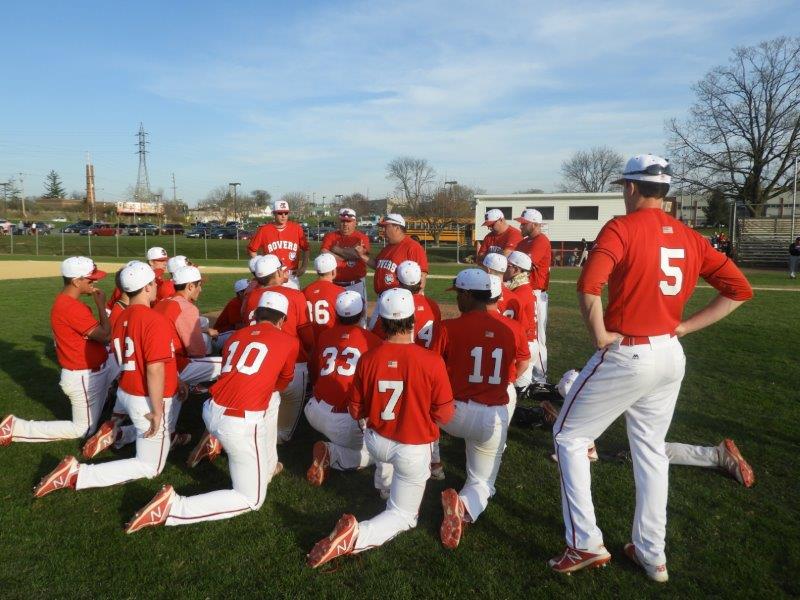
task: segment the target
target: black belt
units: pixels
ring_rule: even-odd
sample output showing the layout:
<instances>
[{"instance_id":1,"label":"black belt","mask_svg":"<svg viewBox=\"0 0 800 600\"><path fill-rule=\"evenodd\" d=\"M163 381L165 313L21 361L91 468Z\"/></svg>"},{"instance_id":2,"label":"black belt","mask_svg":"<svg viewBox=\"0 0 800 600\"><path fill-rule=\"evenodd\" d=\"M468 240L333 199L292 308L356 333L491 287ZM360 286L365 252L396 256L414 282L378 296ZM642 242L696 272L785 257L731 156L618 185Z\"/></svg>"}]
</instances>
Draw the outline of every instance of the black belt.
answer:
<instances>
[{"instance_id":1,"label":"black belt","mask_svg":"<svg viewBox=\"0 0 800 600\"><path fill-rule=\"evenodd\" d=\"M346 287L360 283L364 280L360 279L356 279L358 280L348 281L347 282L341 281L334 281L334 284L339 286Z\"/></svg>"}]
</instances>

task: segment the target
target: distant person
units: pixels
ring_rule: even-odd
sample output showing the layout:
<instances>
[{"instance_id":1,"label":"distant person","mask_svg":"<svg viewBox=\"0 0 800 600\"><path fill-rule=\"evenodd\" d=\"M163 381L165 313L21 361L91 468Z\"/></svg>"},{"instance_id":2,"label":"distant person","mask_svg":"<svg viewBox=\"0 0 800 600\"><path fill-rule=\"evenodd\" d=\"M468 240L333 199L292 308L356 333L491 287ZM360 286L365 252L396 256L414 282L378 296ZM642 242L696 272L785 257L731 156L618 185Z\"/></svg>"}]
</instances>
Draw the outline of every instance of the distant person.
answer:
<instances>
[{"instance_id":1,"label":"distant person","mask_svg":"<svg viewBox=\"0 0 800 600\"><path fill-rule=\"evenodd\" d=\"M305 233L300 224L289 220L290 207L287 201L279 200L274 203L273 208L274 222L260 226L248 245L247 249L251 258L261 254L272 254L279 258L283 267L289 270L289 278L287 285L296 289L300 290L299 279L305 272L308 260L309 246Z\"/></svg>"},{"instance_id":2,"label":"distant person","mask_svg":"<svg viewBox=\"0 0 800 600\"><path fill-rule=\"evenodd\" d=\"M522 235L518 229L510 225L506 220L501 210L497 209L490 209L485 214L485 220L483 225L490 228L490 232L484 237L477 254L477 258L476 262L482 263L484 257L490 253L498 253L508 256L516 247L522 238Z\"/></svg>"},{"instance_id":3,"label":"distant person","mask_svg":"<svg viewBox=\"0 0 800 600\"><path fill-rule=\"evenodd\" d=\"M789 276L792 280L796 278L796 272L800 263L800 237L799 235L791 245L790 243L789 252Z\"/></svg>"},{"instance_id":4,"label":"distant person","mask_svg":"<svg viewBox=\"0 0 800 600\"><path fill-rule=\"evenodd\" d=\"M355 211L349 208L342 208L339 212L339 229L328 233L324 236L321 246L321 252L333 254L337 259L335 284L351 291L355 291L362 296L362 300L366 307L367 300L365 279L367 270L365 264L356 248L360 246L365 253L369 254L370 248L370 241L368 236L356 228L357 218Z\"/></svg>"}]
</instances>

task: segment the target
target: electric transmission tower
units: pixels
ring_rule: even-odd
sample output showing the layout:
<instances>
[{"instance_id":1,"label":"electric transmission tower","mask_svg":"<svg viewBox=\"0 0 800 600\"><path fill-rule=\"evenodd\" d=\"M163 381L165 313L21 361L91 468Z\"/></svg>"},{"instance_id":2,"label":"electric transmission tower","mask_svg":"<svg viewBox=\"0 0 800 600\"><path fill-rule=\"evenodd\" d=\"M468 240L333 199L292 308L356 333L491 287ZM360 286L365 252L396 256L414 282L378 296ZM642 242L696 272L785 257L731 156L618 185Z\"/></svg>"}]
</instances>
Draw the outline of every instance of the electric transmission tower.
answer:
<instances>
[{"instance_id":1,"label":"electric transmission tower","mask_svg":"<svg viewBox=\"0 0 800 600\"><path fill-rule=\"evenodd\" d=\"M137 135L138 139L138 146L139 164L137 182L134 192L134 200L138 202L150 202L152 198L150 187L149 177L147 169L146 158L147 151L145 146L150 143L146 141L147 134L144 129L141 122L140 127Z\"/></svg>"}]
</instances>

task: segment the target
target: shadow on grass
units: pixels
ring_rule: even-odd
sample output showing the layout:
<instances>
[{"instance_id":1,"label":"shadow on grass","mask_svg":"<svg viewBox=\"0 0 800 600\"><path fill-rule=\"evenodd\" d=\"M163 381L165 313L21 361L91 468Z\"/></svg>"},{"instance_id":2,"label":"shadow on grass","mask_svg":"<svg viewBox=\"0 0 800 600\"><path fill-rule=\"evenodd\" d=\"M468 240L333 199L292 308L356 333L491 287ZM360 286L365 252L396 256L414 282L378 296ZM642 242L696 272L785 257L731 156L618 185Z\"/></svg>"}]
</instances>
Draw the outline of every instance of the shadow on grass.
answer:
<instances>
[{"instance_id":1,"label":"shadow on grass","mask_svg":"<svg viewBox=\"0 0 800 600\"><path fill-rule=\"evenodd\" d=\"M35 351L21 348L16 344L0 339L0 354L3 358L0 368L16 383L23 388L26 397L38 402L53 412L56 418L71 418L71 411L70 404L59 388L59 372L43 362L41 355ZM53 401L56 395L62 402Z\"/></svg>"}]
</instances>

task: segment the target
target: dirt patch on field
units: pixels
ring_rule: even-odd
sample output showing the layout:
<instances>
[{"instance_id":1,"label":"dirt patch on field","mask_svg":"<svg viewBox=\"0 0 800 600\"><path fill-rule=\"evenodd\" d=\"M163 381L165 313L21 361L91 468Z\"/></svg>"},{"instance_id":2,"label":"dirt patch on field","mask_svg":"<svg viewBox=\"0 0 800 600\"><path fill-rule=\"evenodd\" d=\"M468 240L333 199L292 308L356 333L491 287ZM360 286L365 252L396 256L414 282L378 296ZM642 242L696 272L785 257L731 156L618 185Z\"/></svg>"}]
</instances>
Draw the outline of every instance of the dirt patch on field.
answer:
<instances>
[{"instance_id":1,"label":"dirt patch on field","mask_svg":"<svg viewBox=\"0 0 800 600\"><path fill-rule=\"evenodd\" d=\"M8 261L0 261L0 280L21 279L49 277L59 277L61 261L20 261L10 260ZM223 267L209 266L211 267L200 267L202 273L240 273L247 275L246 267ZM98 262L96 267L113 274L126 263L120 262Z\"/></svg>"}]
</instances>

